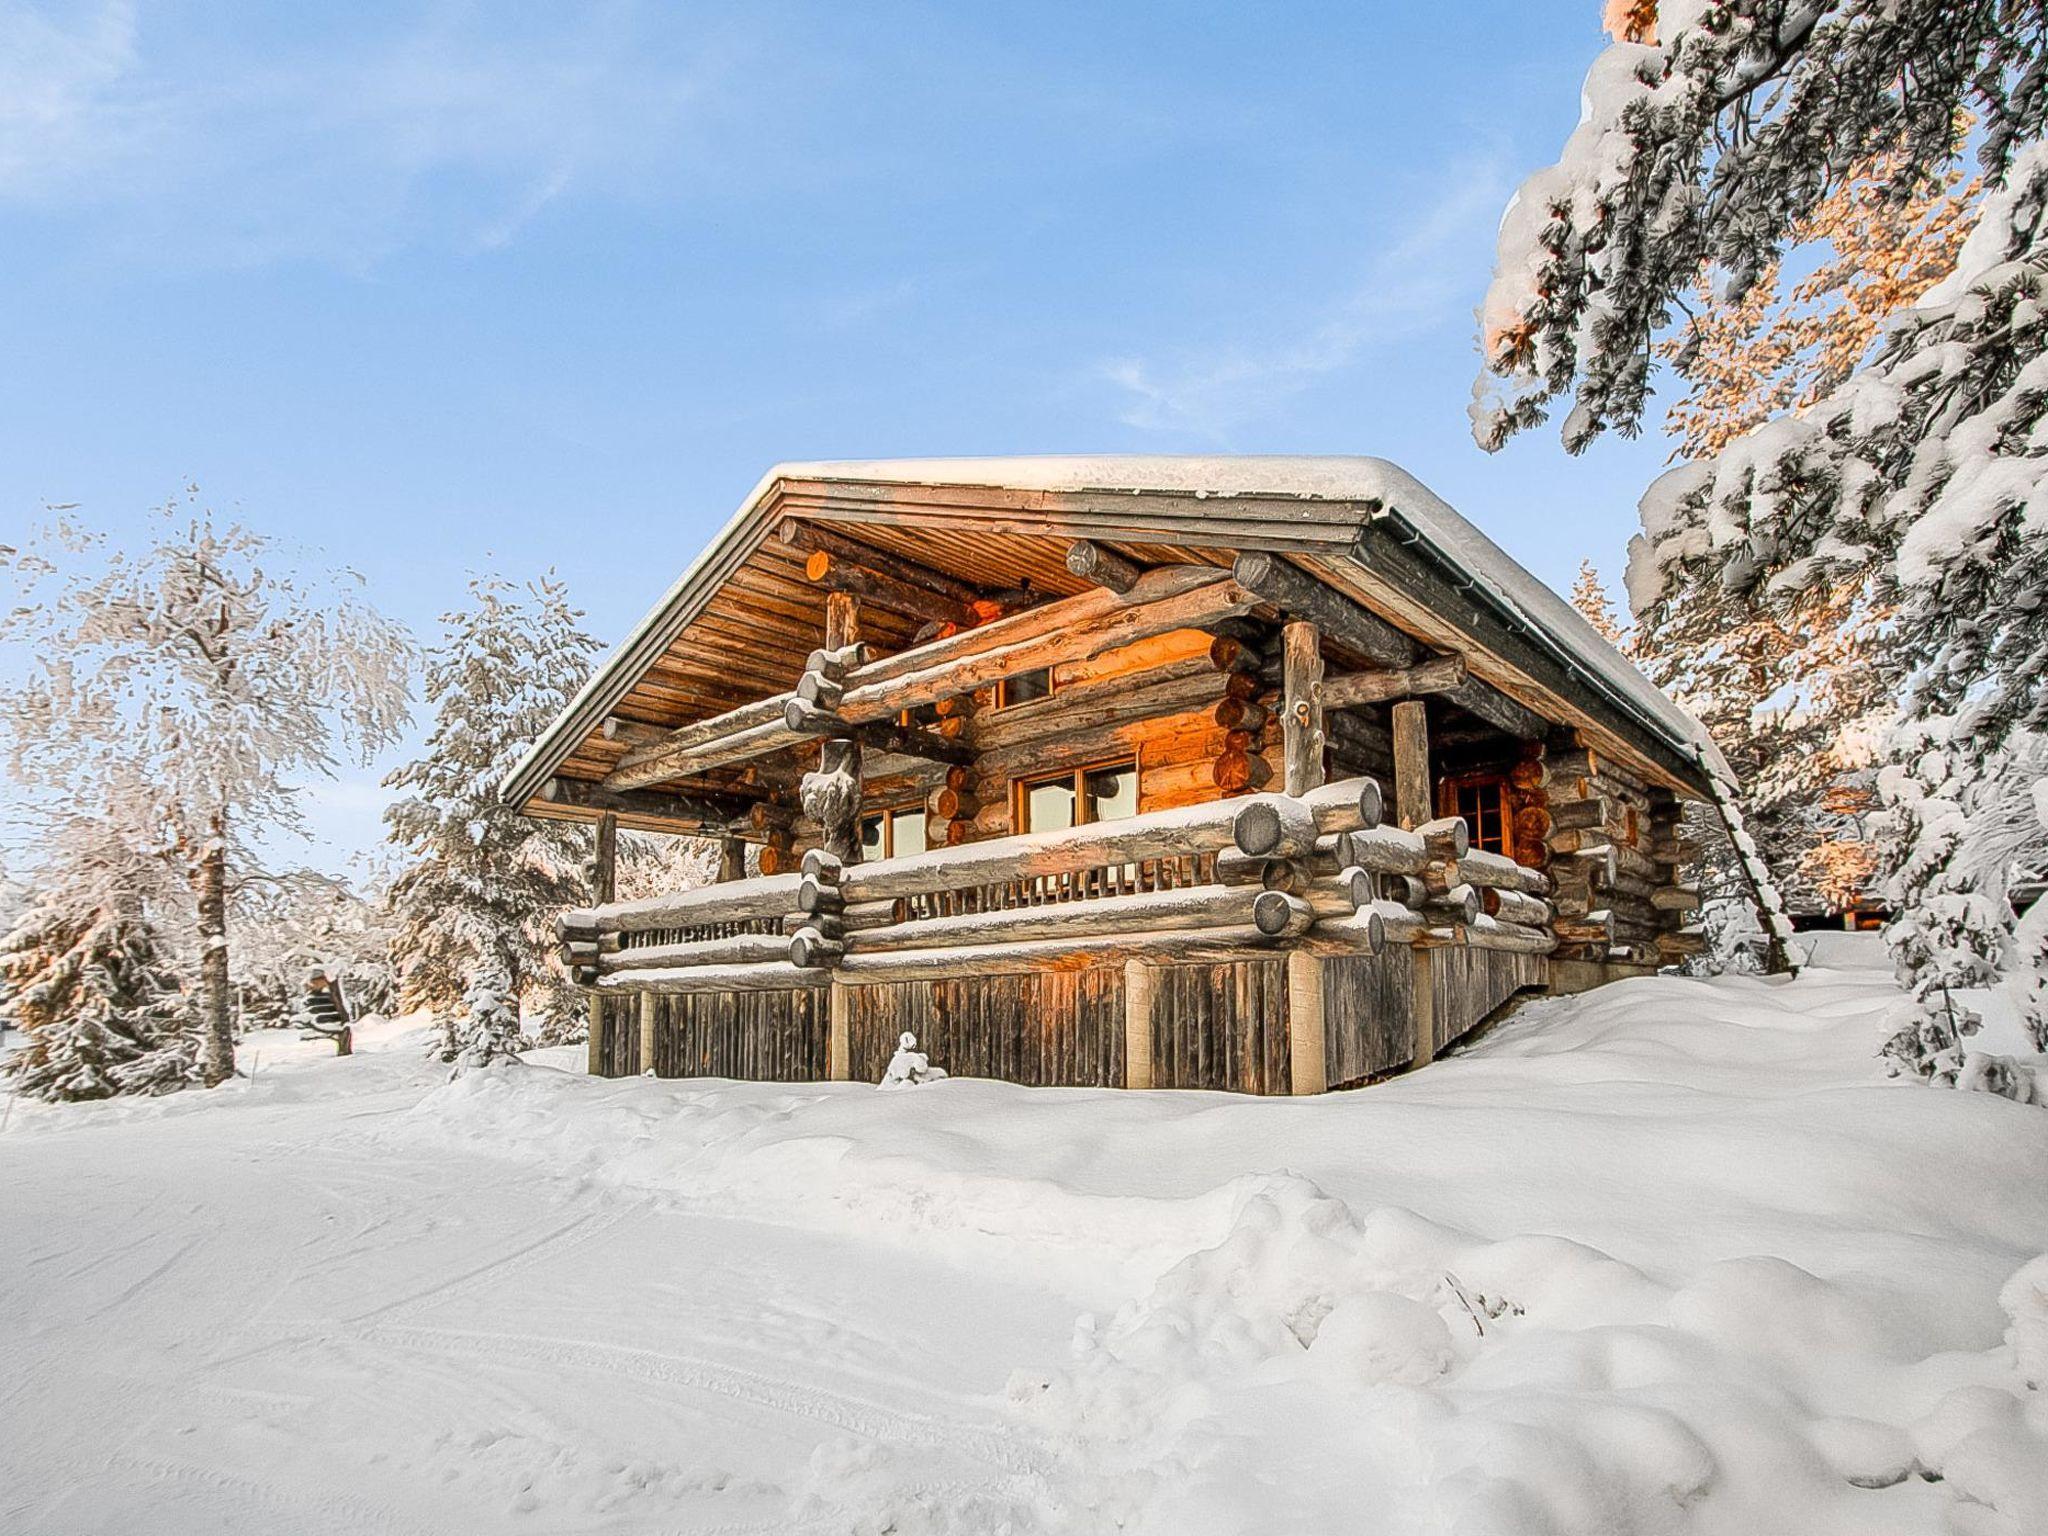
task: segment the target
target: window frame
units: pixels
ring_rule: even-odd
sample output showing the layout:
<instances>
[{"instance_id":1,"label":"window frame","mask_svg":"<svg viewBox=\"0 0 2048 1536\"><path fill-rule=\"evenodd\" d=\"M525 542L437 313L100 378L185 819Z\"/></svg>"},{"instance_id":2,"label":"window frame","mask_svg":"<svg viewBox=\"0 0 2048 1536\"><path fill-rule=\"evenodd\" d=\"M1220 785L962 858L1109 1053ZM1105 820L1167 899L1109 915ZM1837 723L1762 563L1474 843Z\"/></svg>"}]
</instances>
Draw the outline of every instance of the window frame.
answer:
<instances>
[{"instance_id":1,"label":"window frame","mask_svg":"<svg viewBox=\"0 0 2048 1536\"><path fill-rule=\"evenodd\" d=\"M876 807L861 814L856 823L856 842L864 843L863 831L867 820L879 820L882 837L882 850L878 857L882 860L895 858L893 821L895 817L907 812L923 816L927 810L923 800L910 800Z\"/></svg>"},{"instance_id":2,"label":"window frame","mask_svg":"<svg viewBox=\"0 0 2048 1536\"><path fill-rule=\"evenodd\" d=\"M1439 816L1460 817L1459 798L1461 791L1490 789L1496 794L1501 833L1501 847L1495 851L1510 859L1515 858L1514 806L1509 775L1505 769L1470 770L1439 779L1437 800ZM1473 849L1482 849L1478 828L1470 827Z\"/></svg>"},{"instance_id":3,"label":"window frame","mask_svg":"<svg viewBox=\"0 0 2048 1536\"><path fill-rule=\"evenodd\" d=\"M1048 666L1017 675L1022 678L1041 674L1045 677L1045 692L1029 699L1013 700L1009 696L1014 677L1000 678L995 685L995 709L999 711L1014 708L1020 708L1049 699L1058 691L1055 667Z\"/></svg>"},{"instance_id":4,"label":"window frame","mask_svg":"<svg viewBox=\"0 0 2048 1536\"><path fill-rule=\"evenodd\" d=\"M1095 824L1097 820L1085 788L1087 777L1103 771L1127 768L1133 776L1134 785L1140 789L1138 759L1135 754L1093 761L1070 770L1053 770L1014 777L1010 782L1012 828L1020 835L1034 830L1027 825L1029 793L1033 787L1062 782L1069 784L1075 795L1076 813L1075 826ZM1132 815L1139 814L1135 802Z\"/></svg>"}]
</instances>

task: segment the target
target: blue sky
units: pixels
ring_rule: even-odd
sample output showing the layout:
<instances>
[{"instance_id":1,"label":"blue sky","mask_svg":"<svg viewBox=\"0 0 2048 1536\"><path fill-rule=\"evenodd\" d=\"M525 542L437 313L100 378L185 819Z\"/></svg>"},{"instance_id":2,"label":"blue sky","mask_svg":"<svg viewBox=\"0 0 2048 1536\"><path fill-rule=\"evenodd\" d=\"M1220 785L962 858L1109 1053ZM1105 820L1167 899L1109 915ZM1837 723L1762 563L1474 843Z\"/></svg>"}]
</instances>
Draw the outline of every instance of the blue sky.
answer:
<instances>
[{"instance_id":1,"label":"blue sky","mask_svg":"<svg viewBox=\"0 0 2048 1536\"><path fill-rule=\"evenodd\" d=\"M1667 451L1661 442L1609 443L1573 460L1541 432L1488 457L1466 435L1474 327L1500 209L1519 178L1554 156L1577 117L1579 79L1601 41L1595 0L1483 5L687 5L13 6L0 6L0 524L19 527L56 500L119 529L195 480L215 506L362 570L385 608L426 631L472 571L560 571L608 644L640 615L770 463L789 458L1086 451L1368 452L1399 460L1556 586L1589 555L1615 578L1637 497ZM320 858L375 839L374 772L319 792Z\"/></svg>"}]
</instances>

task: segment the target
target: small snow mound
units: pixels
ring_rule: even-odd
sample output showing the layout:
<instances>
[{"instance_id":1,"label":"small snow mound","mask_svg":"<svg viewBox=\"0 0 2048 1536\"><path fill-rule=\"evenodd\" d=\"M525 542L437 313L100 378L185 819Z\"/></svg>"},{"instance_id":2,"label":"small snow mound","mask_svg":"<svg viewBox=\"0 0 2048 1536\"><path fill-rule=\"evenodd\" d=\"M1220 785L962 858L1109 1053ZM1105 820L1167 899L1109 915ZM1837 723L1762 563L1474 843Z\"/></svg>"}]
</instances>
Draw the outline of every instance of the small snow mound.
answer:
<instances>
[{"instance_id":1,"label":"small snow mound","mask_svg":"<svg viewBox=\"0 0 2048 1536\"><path fill-rule=\"evenodd\" d=\"M2030 1390L2048 1391L2048 1252L2019 1269L2000 1290L1998 1300L2010 1323L2004 1338L2015 1354L2019 1376Z\"/></svg>"},{"instance_id":2,"label":"small snow mound","mask_svg":"<svg viewBox=\"0 0 2048 1536\"><path fill-rule=\"evenodd\" d=\"M1311 1346L1314 1361L1343 1379L1370 1384L1388 1382L1420 1386L1443 1374L1453 1363L1453 1349L1449 1331L1440 1312L1395 1292L1367 1291L1340 1298L1316 1330Z\"/></svg>"},{"instance_id":3,"label":"small snow mound","mask_svg":"<svg viewBox=\"0 0 2048 1536\"><path fill-rule=\"evenodd\" d=\"M905 1031L900 1035L898 1047L887 1066L878 1087L889 1090L919 1086L945 1079L948 1075L943 1069L932 1067L927 1055L917 1050L917 1039L913 1032Z\"/></svg>"}]
</instances>

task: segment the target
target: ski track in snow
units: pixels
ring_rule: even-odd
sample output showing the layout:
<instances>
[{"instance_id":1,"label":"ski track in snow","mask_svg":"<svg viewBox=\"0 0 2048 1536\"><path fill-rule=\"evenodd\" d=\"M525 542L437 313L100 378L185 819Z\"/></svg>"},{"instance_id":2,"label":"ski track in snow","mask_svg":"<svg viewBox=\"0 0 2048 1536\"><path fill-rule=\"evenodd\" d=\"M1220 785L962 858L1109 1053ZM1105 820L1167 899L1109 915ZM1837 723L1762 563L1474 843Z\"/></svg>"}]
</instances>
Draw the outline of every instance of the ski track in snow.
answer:
<instances>
[{"instance_id":1,"label":"ski track in snow","mask_svg":"<svg viewBox=\"0 0 2048 1536\"><path fill-rule=\"evenodd\" d=\"M587 1079L539 1066L444 1083L400 1025L366 1025L347 1061L265 1038L260 1079L206 1096L64 1110L19 1104L0 1151L0 1536L102 1533L633 1533L1166 1531L1750 1534L1776 1518L1805 1536L1900 1531L2029 1536L2048 1512L2048 1407L1998 1349L1998 1284L2048 1239L2048 1192L2007 1172L2048 1149L2042 1111L1882 1082L1872 1055L1889 984L1870 974L1816 972L1790 990L1751 982L1632 984L1526 1011L1471 1052L1385 1087L1313 1103L948 1084L915 1092ZM1939 1167L1939 1179L1888 1169L1888 1157Z\"/></svg>"}]
</instances>

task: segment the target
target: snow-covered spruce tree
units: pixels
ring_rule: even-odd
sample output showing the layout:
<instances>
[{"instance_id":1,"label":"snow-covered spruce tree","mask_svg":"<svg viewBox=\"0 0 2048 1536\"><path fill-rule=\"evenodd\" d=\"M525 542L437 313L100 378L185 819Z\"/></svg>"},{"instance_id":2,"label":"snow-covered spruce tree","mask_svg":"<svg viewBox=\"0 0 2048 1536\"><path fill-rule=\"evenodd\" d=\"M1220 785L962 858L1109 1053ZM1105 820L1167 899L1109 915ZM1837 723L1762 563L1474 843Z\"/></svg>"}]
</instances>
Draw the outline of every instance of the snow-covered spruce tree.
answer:
<instances>
[{"instance_id":1,"label":"snow-covered spruce tree","mask_svg":"<svg viewBox=\"0 0 2048 1536\"><path fill-rule=\"evenodd\" d=\"M233 890L253 870L252 832L300 827L299 786L309 774L330 774L343 750L363 759L391 742L406 721L411 644L404 631L368 606L355 573L312 564L294 573L276 544L240 524L219 524L190 491L158 511L139 547L130 549L66 516L0 560L18 590L17 605L0 623L0 637L18 644L26 675L0 692L0 736L9 773L26 792L33 814L88 816L109 826L124 844L174 870L191 894L205 1082L215 1085L234 1074L229 907Z\"/></svg>"},{"instance_id":2,"label":"snow-covered spruce tree","mask_svg":"<svg viewBox=\"0 0 2048 1536\"><path fill-rule=\"evenodd\" d=\"M494 977L509 1004L532 1003L564 1017L574 1009L574 993L554 960L553 917L560 909L587 901L588 830L526 817L498 801L498 783L561 710L589 670L597 647L553 575L523 587L495 577L471 580L469 604L443 617L444 635L428 656L425 697L435 716L425 755L391 774L385 783L406 793L385 814L399 868L390 888L403 1002L451 1018L475 977ZM443 1054L451 1059L457 1046L446 1037Z\"/></svg>"},{"instance_id":3,"label":"snow-covered spruce tree","mask_svg":"<svg viewBox=\"0 0 2048 1536\"><path fill-rule=\"evenodd\" d=\"M455 1075L502 1061L516 1061L525 1043L521 1035L519 1008L508 978L493 958L483 961L458 1006L443 1011L444 1058L453 1062Z\"/></svg>"},{"instance_id":4,"label":"snow-covered spruce tree","mask_svg":"<svg viewBox=\"0 0 2048 1536\"><path fill-rule=\"evenodd\" d=\"M19 1047L0 1066L25 1096L64 1101L100 1099L126 1093L166 1094L197 1080L199 1037L196 1016L158 931L147 917L136 883L120 878L133 861L103 826L77 821L55 831L33 895L0 939L0 1021L23 1034Z\"/></svg>"},{"instance_id":5,"label":"snow-covered spruce tree","mask_svg":"<svg viewBox=\"0 0 2048 1536\"><path fill-rule=\"evenodd\" d=\"M1740 303L1821 204L1879 156L1898 167L1887 193L1899 204L1944 181L1973 129L1987 188L1978 222L1948 275L1884 329L1875 355L1814 401L1665 476L1645 499L1629 589L1638 613L1707 593L1777 614L1843 591L1867 618L1883 613L1883 644L1868 657L1876 678L1904 700L1909 723L1964 714L1971 739L1950 746L2023 773L2004 745L2048 714L2037 658L2048 641L2048 563L2034 503L2040 498L2048 256L2042 241L2048 155L2039 142L2048 120L2048 5L1920 0L1668 4L1594 64L1584 120L1558 165L1527 182L1503 226L1501 259L1484 318L1487 360L1502 393L1474 407L1480 440L1493 444L1575 394L1564 437L1576 449L1606 427L1635 431L1643 414L1657 335L1690 285L1712 273L1723 301ZM1893 938L1923 1009L1936 994L1917 979L1973 931L1944 898L1928 919L1944 940L1923 943L1910 913ZM2000 931L2011 916L1986 890L1912 875L1895 886L1911 900L1976 890ZM1892 854L1967 846L1967 838L1888 840ZM1899 766L1921 751L1909 734L1896 749Z\"/></svg>"}]
</instances>

